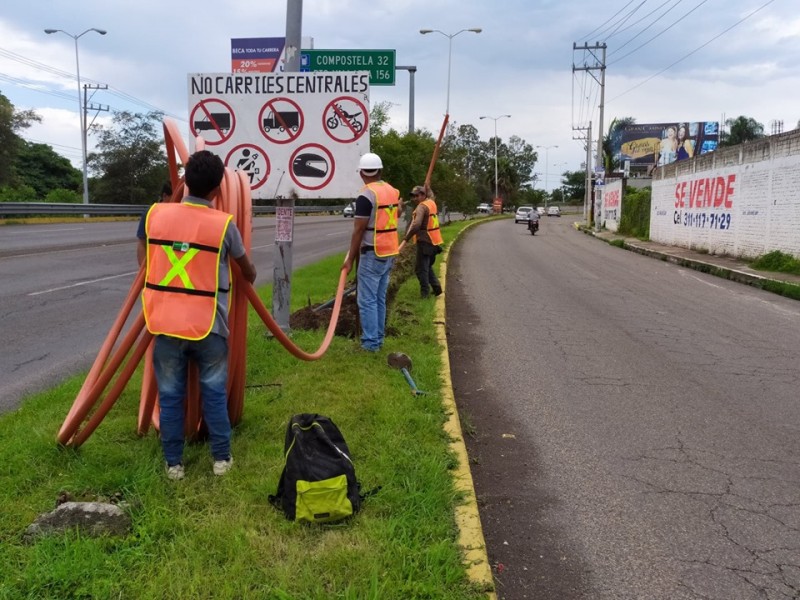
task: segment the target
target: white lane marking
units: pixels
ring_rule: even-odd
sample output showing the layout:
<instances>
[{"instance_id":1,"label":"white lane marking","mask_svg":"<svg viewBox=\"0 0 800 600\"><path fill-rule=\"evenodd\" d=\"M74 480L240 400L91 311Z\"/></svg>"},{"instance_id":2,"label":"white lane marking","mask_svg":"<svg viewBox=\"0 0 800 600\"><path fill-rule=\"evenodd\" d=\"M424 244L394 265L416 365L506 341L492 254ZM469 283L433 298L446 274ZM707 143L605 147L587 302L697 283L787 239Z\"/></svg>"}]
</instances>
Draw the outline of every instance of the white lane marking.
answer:
<instances>
[{"instance_id":1,"label":"white lane marking","mask_svg":"<svg viewBox=\"0 0 800 600\"><path fill-rule=\"evenodd\" d=\"M13 234L17 233L28 236L31 234L43 234L57 232L72 231L76 231L83 230L85 227L78 227L74 228L65 228L42 230L29 230L9 231L9 234Z\"/></svg>"},{"instance_id":2,"label":"white lane marking","mask_svg":"<svg viewBox=\"0 0 800 600\"><path fill-rule=\"evenodd\" d=\"M68 285L35 292L29 293L28 296L35 296L71 288L108 280L135 275L139 270L132 272L85 281L80 282Z\"/></svg>"}]
</instances>

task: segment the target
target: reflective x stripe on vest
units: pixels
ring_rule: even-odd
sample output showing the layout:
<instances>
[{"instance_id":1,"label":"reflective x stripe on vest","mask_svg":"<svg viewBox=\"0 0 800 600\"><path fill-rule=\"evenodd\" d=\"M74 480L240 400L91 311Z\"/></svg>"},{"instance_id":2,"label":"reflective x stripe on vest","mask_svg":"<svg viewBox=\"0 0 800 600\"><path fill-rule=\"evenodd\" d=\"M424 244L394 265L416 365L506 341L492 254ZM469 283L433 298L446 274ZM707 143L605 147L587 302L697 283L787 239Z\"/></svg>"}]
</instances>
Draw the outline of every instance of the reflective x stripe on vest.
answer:
<instances>
[{"instance_id":1,"label":"reflective x stripe on vest","mask_svg":"<svg viewBox=\"0 0 800 600\"><path fill-rule=\"evenodd\" d=\"M398 254L399 240L397 231L398 219L399 191L384 181L370 183L366 185L374 194L376 199L374 237L374 248L376 256L381 257L393 256Z\"/></svg>"},{"instance_id":2,"label":"reflective x stripe on vest","mask_svg":"<svg viewBox=\"0 0 800 600\"><path fill-rule=\"evenodd\" d=\"M443 245L443 238L441 234L437 207L435 202L431 199L426 199L419 204L424 205L428 210L428 216L427 221L424 225L432 244L437 245Z\"/></svg>"},{"instance_id":3,"label":"reflective x stripe on vest","mask_svg":"<svg viewBox=\"0 0 800 600\"><path fill-rule=\"evenodd\" d=\"M227 228L233 216L204 206L185 202L180 204L156 204L149 210L146 222L147 246L147 264L145 286L142 296L145 319L149 332L191 340L203 339L211 332L216 315L216 310L221 249Z\"/></svg>"}]
</instances>

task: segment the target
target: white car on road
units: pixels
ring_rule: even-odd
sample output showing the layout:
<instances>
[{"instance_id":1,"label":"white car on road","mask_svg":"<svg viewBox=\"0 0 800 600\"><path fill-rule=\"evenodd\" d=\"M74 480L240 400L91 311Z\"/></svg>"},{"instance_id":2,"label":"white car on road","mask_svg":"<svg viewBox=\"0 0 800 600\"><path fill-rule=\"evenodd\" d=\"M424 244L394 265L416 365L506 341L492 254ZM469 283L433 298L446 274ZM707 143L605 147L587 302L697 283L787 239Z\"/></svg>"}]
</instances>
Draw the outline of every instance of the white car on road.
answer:
<instances>
[{"instance_id":1,"label":"white car on road","mask_svg":"<svg viewBox=\"0 0 800 600\"><path fill-rule=\"evenodd\" d=\"M535 209L531 206L521 206L516 209L515 215L515 223L525 222L526 223L529 219L529 213Z\"/></svg>"}]
</instances>

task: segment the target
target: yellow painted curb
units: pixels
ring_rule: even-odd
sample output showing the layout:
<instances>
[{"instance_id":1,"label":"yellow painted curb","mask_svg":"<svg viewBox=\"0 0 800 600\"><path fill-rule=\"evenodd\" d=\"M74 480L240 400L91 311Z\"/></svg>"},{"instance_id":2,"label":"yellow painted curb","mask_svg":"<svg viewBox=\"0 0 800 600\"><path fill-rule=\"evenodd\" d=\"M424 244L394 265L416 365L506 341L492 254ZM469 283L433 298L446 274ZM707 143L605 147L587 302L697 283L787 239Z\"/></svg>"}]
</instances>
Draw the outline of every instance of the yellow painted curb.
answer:
<instances>
[{"instance_id":1,"label":"yellow painted curb","mask_svg":"<svg viewBox=\"0 0 800 600\"><path fill-rule=\"evenodd\" d=\"M457 236L448 246L446 251L441 255L440 276L444 293L436 299L436 314L434 322L437 340L442 348L442 399L445 410L449 416L443 428L450 440L450 447L457 459L457 467L454 472L454 488L463 495L462 502L457 505L455 511L455 519L459 532L458 542L463 552L465 564L470 581L480 588L487 591L487 599L497 600L491 568L486 550L468 457L454 396L450 374L450 365L445 322L446 277L449 249L458 238ZM459 236L475 224L480 222L476 221L459 232Z\"/></svg>"}]
</instances>

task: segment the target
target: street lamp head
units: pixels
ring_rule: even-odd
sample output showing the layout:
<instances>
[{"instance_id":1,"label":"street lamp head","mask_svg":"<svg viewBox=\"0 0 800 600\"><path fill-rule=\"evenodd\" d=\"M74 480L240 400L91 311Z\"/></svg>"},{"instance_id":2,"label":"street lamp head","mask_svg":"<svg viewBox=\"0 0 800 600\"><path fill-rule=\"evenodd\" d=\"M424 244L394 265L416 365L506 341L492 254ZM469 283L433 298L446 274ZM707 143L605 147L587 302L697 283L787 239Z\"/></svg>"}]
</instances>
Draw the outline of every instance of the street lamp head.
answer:
<instances>
[{"instance_id":1,"label":"street lamp head","mask_svg":"<svg viewBox=\"0 0 800 600\"><path fill-rule=\"evenodd\" d=\"M473 32L478 34L482 32L482 28L471 28L466 31L468 31Z\"/></svg>"},{"instance_id":2,"label":"street lamp head","mask_svg":"<svg viewBox=\"0 0 800 600\"><path fill-rule=\"evenodd\" d=\"M106 35L107 33L107 31L105 30L94 28L91 29L101 35Z\"/></svg>"},{"instance_id":3,"label":"street lamp head","mask_svg":"<svg viewBox=\"0 0 800 600\"><path fill-rule=\"evenodd\" d=\"M482 120L490 117L484 116L480 116L479 119Z\"/></svg>"},{"instance_id":4,"label":"street lamp head","mask_svg":"<svg viewBox=\"0 0 800 600\"><path fill-rule=\"evenodd\" d=\"M47 34L52 34L57 32L60 30L54 29L46 29L43 31Z\"/></svg>"},{"instance_id":5,"label":"street lamp head","mask_svg":"<svg viewBox=\"0 0 800 600\"><path fill-rule=\"evenodd\" d=\"M435 30L429 29L420 29L419 32L421 34L428 34L433 32Z\"/></svg>"}]
</instances>

